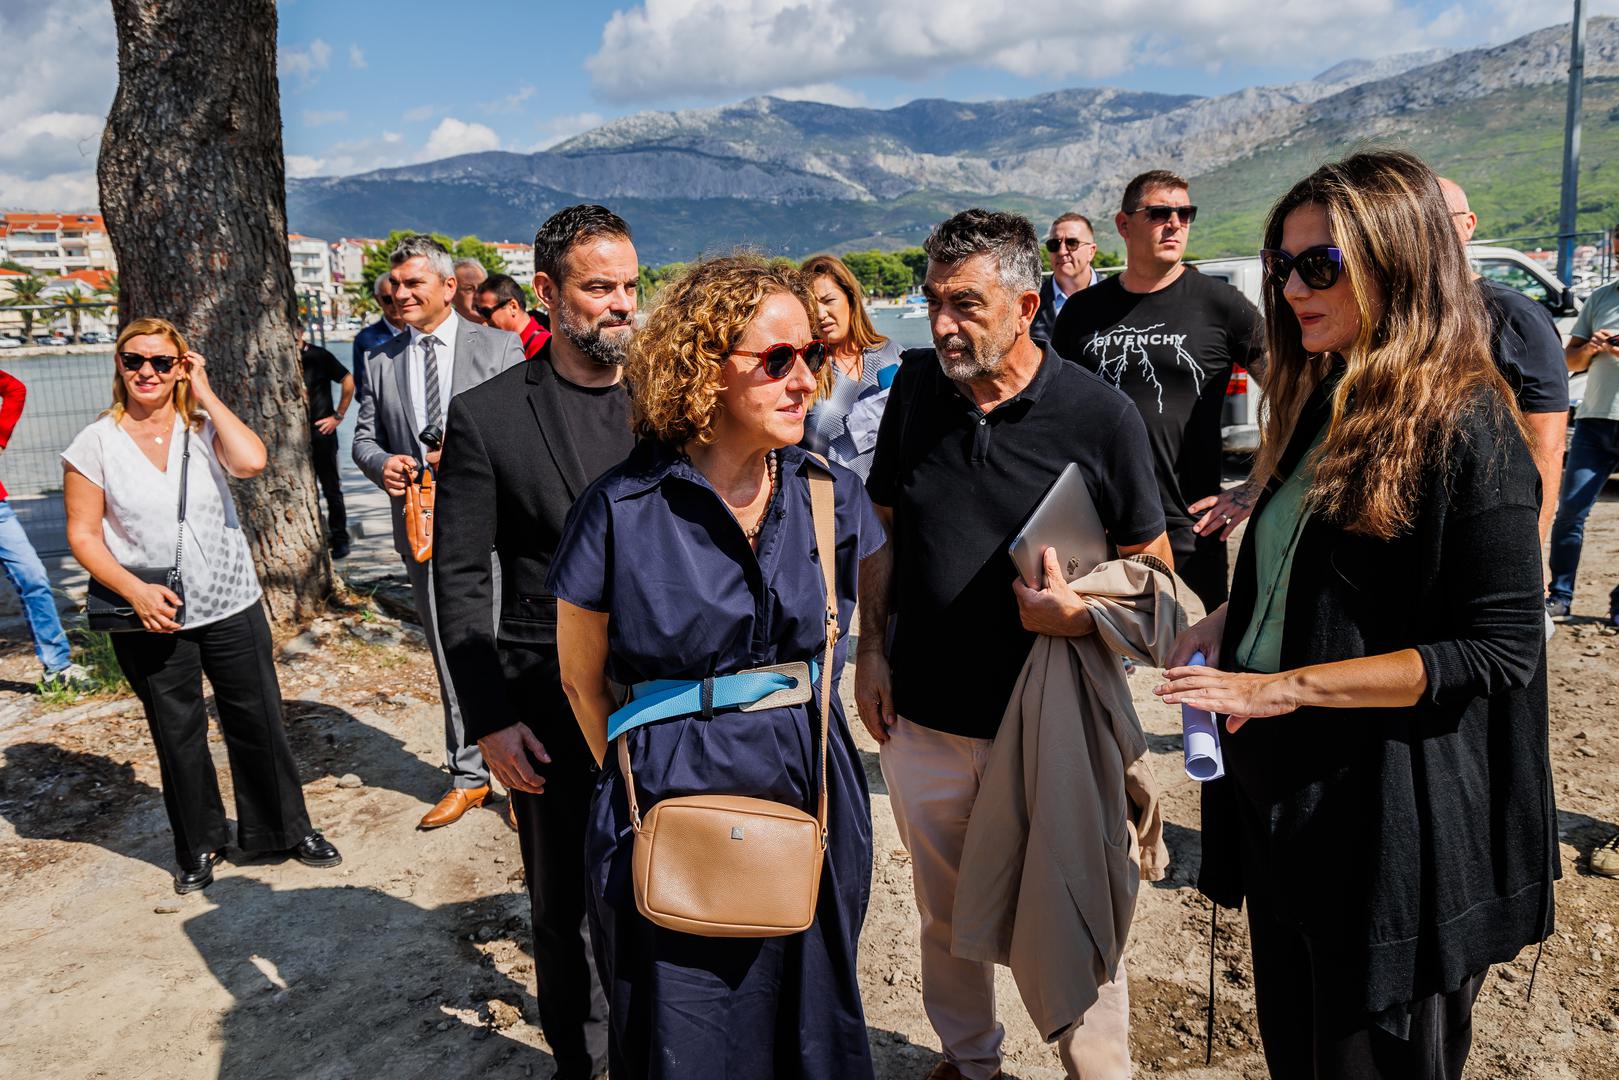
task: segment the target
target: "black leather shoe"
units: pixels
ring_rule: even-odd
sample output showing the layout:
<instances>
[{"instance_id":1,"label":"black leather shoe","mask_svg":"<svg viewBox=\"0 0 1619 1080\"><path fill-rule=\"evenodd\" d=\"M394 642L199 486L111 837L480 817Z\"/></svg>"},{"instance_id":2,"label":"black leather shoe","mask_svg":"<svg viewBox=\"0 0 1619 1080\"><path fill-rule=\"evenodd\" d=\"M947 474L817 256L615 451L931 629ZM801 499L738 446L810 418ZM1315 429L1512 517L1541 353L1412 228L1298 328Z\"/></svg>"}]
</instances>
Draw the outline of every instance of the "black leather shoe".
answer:
<instances>
[{"instance_id":1,"label":"black leather shoe","mask_svg":"<svg viewBox=\"0 0 1619 1080\"><path fill-rule=\"evenodd\" d=\"M312 867L324 868L336 866L342 862L342 857L335 847L327 841L318 829L310 833L295 847L289 853L301 862Z\"/></svg>"},{"instance_id":2,"label":"black leather shoe","mask_svg":"<svg viewBox=\"0 0 1619 1080\"><path fill-rule=\"evenodd\" d=\"M216 851L199 856L194 862L182 864L179 872L174 876L174 888L176 893L182 895L205 888L214 881L214 867L223 857L223 853Z\"/></svg>"},{"instance_id":3,"label":"black leather shoe","mask_svg":"<svg viewBox=\"0 0 1619 1080\"><path fill-rule=\"evenodd\" d=\"M331 557L335 559L342 559L347 557L351 551L351 545L349 541L344 540L332 543L330 550Z\"/></svg>"}]
</instances>

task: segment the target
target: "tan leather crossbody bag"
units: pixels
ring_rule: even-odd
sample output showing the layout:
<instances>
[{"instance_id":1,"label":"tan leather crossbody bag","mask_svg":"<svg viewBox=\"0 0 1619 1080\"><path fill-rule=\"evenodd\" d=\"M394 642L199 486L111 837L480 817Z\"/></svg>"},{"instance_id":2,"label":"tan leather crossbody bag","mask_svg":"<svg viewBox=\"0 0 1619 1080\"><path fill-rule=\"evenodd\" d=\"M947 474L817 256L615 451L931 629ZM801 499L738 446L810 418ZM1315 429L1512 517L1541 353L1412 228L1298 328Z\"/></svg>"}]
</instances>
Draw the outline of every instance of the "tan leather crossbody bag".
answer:
<instances>
[{"instance_id":1,"label":"tan leather crossbody bag","mask_svg":"<svg viewBox=\"0 0 1619 1080\"><path fill-rule=\"evenodd\" d=\"M407 537L413 559L419 563L427 562L431 558L433 549L434 507L436 496L436 476L434 468L424 463L421 467L417 478L409 483L406 488L404 514Z\"/></svg>"},{"instance_id":2,"label":"tan leather crossbody bag","mask_svg":"<svg viewBox=\"0 0 1619 1080\"><path fill-rule=\"evenodd\" d=\"M820 667L819 796L814 817L795 807L759 798L714 794L675 797L655 804L643 819L639 811L626 737L618 737L618 752L634 830L633 881L637 908L654 924L677 931L709 937L771 937L803 932L815 919L827 835L828 805L826 766L833 654L838 636L837 597L835 586L835 516L832 478L822 463L810 471L811 509L827 601L825 650Z\"/></svg>"}]
</instances>

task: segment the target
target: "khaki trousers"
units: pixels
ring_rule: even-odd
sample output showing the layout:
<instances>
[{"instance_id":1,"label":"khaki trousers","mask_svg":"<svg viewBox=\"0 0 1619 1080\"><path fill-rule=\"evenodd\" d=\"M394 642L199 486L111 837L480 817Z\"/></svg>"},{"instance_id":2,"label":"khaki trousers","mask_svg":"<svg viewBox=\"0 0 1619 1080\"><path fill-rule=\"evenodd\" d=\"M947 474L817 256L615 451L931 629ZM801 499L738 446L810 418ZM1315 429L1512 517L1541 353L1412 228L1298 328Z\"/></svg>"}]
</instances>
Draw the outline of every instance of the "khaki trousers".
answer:
<instances>
[{"instance_id":1,"label":"khaki trousers","mask_svg":"<svg viewBox=\"0 0 1619 1080\"><path fill-rule=\"evenodd\" d=\"M988 762L992 741L952 735L909 722L901 716L890 730L891 739L881 747L880 762L900 836L911 857L914 889L921 924L921 970L924 1007L947 1058L967 1080L990 1080L1000 1069L1004 1029L995 1019L994 965L951 955L953 909L967 824ZM1058 1039L1058 1052L1068 1076L1077 1080L1111 1080L1130 1076L1127 979L1122 959L1113 981L1101 987L1099 999L1078 1022Z\"/></svg>"}]
</instances>

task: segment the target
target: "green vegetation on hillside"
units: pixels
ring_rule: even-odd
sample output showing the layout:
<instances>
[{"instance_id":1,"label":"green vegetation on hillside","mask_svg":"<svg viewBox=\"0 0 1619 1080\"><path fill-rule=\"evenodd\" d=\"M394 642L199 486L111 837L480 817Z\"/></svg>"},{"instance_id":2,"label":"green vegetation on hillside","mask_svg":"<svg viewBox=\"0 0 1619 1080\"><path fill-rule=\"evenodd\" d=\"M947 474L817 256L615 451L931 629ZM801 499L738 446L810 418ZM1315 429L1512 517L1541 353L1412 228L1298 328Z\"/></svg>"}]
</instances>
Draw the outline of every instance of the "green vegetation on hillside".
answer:
<instances>
[{"instance_id":1,"label":"green vegetation on hillside","mask_svg":"<svg viewBox=\"0 0 1619 1080\"><path fill-rule=\"evenodd\" d=\"M1192 180L1192 195L1201 212L1192 234L1193 257L1253 254L1260 246L1265 215L1276 199L1321 163L1370 146L1409 149L1468 190L1471 206L1480 218L1479 239L1544 237L1543 246L1554 247L1560 195L1565 86L1552 85L1507 90L1441 109L1393 115L1378 121L1370 131L1340 123L1317 124L1279 146L1271 147ZM1579 229L1599 232L1619 222L1619 78L1587 79L1582 122Z\"/></svg>"}]
</instances>

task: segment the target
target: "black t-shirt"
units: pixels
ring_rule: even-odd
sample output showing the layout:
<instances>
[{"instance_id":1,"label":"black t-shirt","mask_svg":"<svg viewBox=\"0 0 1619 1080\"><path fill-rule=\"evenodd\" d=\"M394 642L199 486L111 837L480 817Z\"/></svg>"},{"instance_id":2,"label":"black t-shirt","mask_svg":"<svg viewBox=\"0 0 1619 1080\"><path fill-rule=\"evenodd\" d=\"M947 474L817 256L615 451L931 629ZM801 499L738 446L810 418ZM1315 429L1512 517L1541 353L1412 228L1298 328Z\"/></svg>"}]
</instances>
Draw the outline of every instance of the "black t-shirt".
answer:
<instances>
[{"instance_id":1,"label":"black t-shirt","mask_svg":"<svg viewBox=\"0 0 1619 1080\"><path fill-rule=\"evenodd\" d=\"M1566 412L1569 407L1568 376L1561 336L1551 315L1543 305L1511 287L1480 278L1479 285L1490 317L1491 349L1496 364L1512 387L1522 413Z\"/></svg>"},{"instance_id":2,"label":"black t-shirt","mask_svg":"<svg viewBox=\"0 0 1619 1080\"><path fill-rule=\"evenodd\" d=\"M331 352L324 348L306 342L302 347L300 356L303 380L307 396L310 422L336 415L331 388L332 382L341 383L350 373Z\"/></svg>"},{"instance_id":3,"label":"black t-shirt","mask_svg":"<svg viewBox=\"0 0 1619 1080\"><path fill-rule=\"evenodd\" d=\"M1174 283L1156 293L1128 293L1117 275L1068 298L1058 316L1051 343L1063 357L1095 373L1133 399L1146 423L1167 526L1171 529L1188 527L1194 520L1187 505L1221 489L1221 413L1233 363L1246 366L1261 350L1259 313L1236 288L1187 268Z\"/></svg>"},{"instance_id":4,"label":"black t-shirt","mask_svg":"<svg viewBox=\"0 0 1619 1080\"><path fill-rule=\"evenodd\" d=\"M1019 395L984 414L945 377L932 348L905 353L881 423L867 487L874 502L894 509L893 612L897 617L890 655L897 711L907 719L936 730L977 738L993 738L1035 635L1022 628L1012 587L1017 574L1007 548L1039 500L1069 462L1077 462L1114 545L1145 544L1165 531L1143 422L1126 397L1049 349L1034 379Z\"/></svg>"},{"instance_id":5,"label":"black t-shirt","mask_svg":"<svg viewBox=\"0 0 1619 1080\"><path fill-rule=\"evenodd\" d=\"M570 394L562 413L568 426L568 439L576 451L586 476L597 477L625 459L630 427L630 401L623 382L601 387L588 387L573 383L556 372L554 367L547 363L559 387Z\"/></svg>"}]
</instances>

